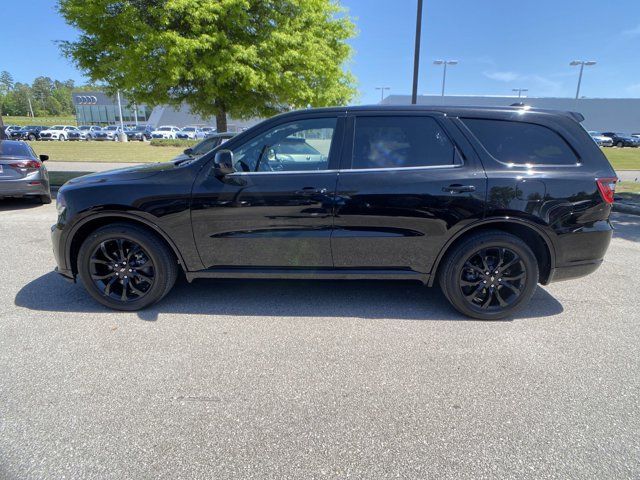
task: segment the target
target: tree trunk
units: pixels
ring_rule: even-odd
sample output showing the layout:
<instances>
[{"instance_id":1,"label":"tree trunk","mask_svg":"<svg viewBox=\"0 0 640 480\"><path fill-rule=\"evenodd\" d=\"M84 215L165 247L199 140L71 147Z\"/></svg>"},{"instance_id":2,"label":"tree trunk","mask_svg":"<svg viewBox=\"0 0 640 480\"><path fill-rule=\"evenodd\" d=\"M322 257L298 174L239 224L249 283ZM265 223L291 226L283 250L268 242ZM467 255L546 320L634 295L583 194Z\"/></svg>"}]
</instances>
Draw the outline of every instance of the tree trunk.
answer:
<instances>
[{"instance_id":1,"label":"tree trunk","mask_svg":"<svg viewBox=\"0 0 640 480\"><path fill-rule=\"evenodd\" d=\"M223 111L219 111L216 115L216 128L218 133L222 133L227 132L227 119L226 110L221 110Z\"/></svg>"},{"instance_id":2,"label":"tree trunk","mask_svg":"<svg viewBox=\"0 0 640 480\"><path fill-rule=\"evenodd\" d=\"M2 118L2 113L0 110L0 140L8 139L7 138L5 131L4 124Z\"/></svg>"}]
</instances>

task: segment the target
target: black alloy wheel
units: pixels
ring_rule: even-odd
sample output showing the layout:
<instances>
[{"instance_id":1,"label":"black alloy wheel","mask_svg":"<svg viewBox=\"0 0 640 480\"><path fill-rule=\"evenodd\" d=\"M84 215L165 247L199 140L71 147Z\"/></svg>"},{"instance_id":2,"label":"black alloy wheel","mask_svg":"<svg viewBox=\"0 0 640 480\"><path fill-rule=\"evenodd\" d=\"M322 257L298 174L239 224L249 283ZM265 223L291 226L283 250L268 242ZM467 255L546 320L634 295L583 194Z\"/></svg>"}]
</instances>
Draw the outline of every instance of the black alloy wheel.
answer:
<instances>
[{"instance_id":1,"label":"black alloy wheel","mask_svg":"<svg viewBox=\"0 0 640 480\"><path fill-rule=\"evenodd\" d=\"M137 225L124 223L104 226L91 233L81 246L78 255L78 274L82 283L90 295L102 304L115 309L130 311L138 310L158 301L169 292L176 280L178 269L176 258L169 246L152 231Z\"/></svg>"},{"instance_id":2,"label":"black alloy wheel","mask_svg":"<svg viewBox=\"0 0 640 480\"><path fill-rule=\"evenodd\" d=\"M106 296L124 302L130 302L142 298L149 292L155 280L156 273L153 262L147 252L136 242L122 238L104 240L95 248L90 260L90 272L93 283Z\"/></svg>"},{"instance_id":3,"label":"black alloy wheel","mask_svg":"<svg viewBox=\"0 0 640 480\"><path fill-rule=\"evenodd\" d=\"M522 293L527 277L525 265L521 257L511 249L503 247L489 247L480 250L472 254L465 263L459 278L459 285L465 299L473 306L478 306L483 310L492 311L507 308L515 303Z\"/></svg>"},{"instance_id":4,"label":"black alloy wheel","mask_svg":"<svg viewBox=\"0 0 640 480\"><path fill-rule=\"evenodd\" d=\"M439 283L443 292L454 308L466 315L474 318L486 320L495 320L507 317L528 303L536 289L539 276L537 259L529 246L519 237L497 230L492 230L469 235L458 243L448 252L439 268Z\"/></svg>"}]
</instances>

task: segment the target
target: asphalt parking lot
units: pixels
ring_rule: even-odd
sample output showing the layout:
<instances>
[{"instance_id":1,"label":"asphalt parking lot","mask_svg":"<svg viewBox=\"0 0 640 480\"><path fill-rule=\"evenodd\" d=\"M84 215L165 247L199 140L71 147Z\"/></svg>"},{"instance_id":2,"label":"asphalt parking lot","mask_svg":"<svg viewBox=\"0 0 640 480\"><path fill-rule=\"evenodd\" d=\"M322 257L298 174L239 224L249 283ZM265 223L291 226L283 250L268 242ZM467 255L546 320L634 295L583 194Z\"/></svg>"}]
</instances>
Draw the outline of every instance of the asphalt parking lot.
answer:
<instances>
[{"instance_id":1,"label":"asphalt parking lot","mask_svg":"<svg viewBox=\"0 0 640 480\"><path fill-rule=\"evenodd\" d=\"M190 286L182 280L162 303L138 314L108 311L89 299L80 286L65 282L54 274L48 229L55 219L55 206L37 206L14 200L0 202L0 479L84 478L218 478L640 478L640 217L615 215L616 234L603 267L590 277L537 289L532 305L511 321L485 322L463 319L446 304L439 291L410 283L263 281L198 281Z\"/></svg>"}]
</instances>

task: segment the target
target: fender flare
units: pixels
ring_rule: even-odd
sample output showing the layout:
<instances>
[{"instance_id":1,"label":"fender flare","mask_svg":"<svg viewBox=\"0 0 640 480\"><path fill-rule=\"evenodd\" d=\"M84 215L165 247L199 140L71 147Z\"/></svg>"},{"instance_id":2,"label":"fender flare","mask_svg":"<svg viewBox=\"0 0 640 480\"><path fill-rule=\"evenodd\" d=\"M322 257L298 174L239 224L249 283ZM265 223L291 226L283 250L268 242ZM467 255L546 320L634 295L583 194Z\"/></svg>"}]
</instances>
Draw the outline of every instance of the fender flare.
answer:
<instances>
[{"instance_id":1,"label":"fender flare","mask_svg":"<svg viewBox=\"0 0 640 480\"><path fill-rule=\"evenodd\" d=\"M530 229L541 237L549 250L550 264L550 276L552 276L555 268L556 260L556 249L554 243L547 233L538 225L530 221L521 218L505 216L506 217L493 217L480 220L468 225L457 232L451 237L447 241L438 254L433 264L429 278L428 287L433 286L440 263L453 243L468 232L479 227L489 226L496 223L508 223L526 227Z\"/></svg>"},{"instance_id":2,"label":"fender flare","mask_svg":"<svg viewBox=\"0 0 640 480\"><path fill-rule=\"evenodd\" d=\"M187 268L182 254L173 241L159 226L145 218L128 212L110 211L102 211L97 213L91 214L76 223L69 232L65 241L65 260L70 270L75 270L71 262L71 246L76 235L81 228L88 223L97 219L108 217L132 221L143 225L150 228L160 236L171 248L183 270L186 272Z\"/></svg>"}]
</instances>

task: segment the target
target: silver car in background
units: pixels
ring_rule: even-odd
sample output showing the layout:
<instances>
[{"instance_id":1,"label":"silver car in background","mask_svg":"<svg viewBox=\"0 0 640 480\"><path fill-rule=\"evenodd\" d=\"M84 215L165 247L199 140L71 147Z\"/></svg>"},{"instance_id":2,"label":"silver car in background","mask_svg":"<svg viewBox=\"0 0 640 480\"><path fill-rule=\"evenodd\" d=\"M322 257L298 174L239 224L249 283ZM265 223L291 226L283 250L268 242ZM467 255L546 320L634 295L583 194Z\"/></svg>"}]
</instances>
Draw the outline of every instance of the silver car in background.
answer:
<instances>
[{"instance_id":1,"label":"silver car in background","mask_svg":"<svg viewBox=\"0 0 640 480\"><path fill-rule=\"evenodd\" d=\"M51 197L48 173L43 163L49 157L45 155L37 156L30 145L22 141L0 140L0 198L9 197L27 197L39 199L43 203L51 203Z\"/></svg>"}]
</instances>

